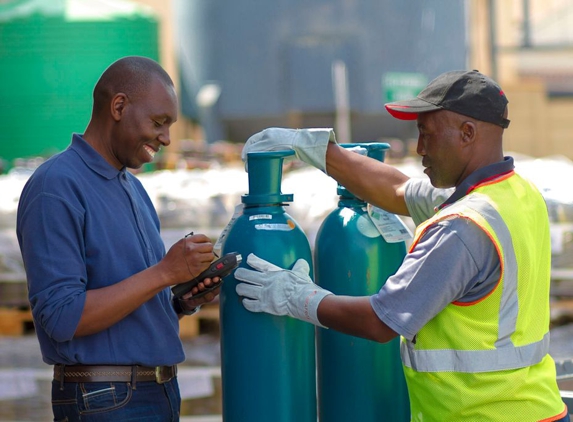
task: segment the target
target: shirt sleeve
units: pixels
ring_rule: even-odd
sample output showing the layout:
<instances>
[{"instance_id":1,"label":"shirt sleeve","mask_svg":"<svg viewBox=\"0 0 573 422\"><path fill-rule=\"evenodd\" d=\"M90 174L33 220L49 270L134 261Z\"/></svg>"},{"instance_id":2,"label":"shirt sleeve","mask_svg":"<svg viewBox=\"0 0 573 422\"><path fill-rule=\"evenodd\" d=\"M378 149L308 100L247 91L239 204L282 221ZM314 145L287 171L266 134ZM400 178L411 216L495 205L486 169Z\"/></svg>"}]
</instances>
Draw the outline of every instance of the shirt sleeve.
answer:
<instances>
[{"instance_id":1,"label":"shirt sleeve","mask_svg":"<svg viewBox=\"0 0 573 422\"><path fill-rule=\"evenodd\" d=\"M431 217L435 214L435 208L445 202L453 193L455 189L441 189L433 187L428 179L414 178L410 178L406 184L405 189L405 200L409 213L415 224L417 226Z\"/></svg>"},{"instance_id":2,"label":"shirt sleeve","mask_svg":"<svg viewBox=\"0 0 573 422\"><path fill-rule=\"evenodd\" d=\"M73 338L82 313L85 302L87 277L84 257L86 252L83 241L83 213L58 196L47 193L40 193L28 203L23 211L19 225L23 258L27 275L30 301L35 322L39 324L51 338L58 342L68 341Z\"/></svg>"},{"instance_id":3,"label":"shirt sleeve","mask_svg":"<svg viewBox=\"0 0 573 422\"><path fill-rule=\"evenodd\" d=\"M370 298L371 305L379 318L394 331L410 340L414 337L421 328L449 304L454 301L470 302L486 295L497 285L500 275L500 262L492 242L482 229L470 221L460 218L442 221L428 229L414 249L406 256L402 265L394 276L389 278L379 292Z\"/></svg>"}]
</instances>

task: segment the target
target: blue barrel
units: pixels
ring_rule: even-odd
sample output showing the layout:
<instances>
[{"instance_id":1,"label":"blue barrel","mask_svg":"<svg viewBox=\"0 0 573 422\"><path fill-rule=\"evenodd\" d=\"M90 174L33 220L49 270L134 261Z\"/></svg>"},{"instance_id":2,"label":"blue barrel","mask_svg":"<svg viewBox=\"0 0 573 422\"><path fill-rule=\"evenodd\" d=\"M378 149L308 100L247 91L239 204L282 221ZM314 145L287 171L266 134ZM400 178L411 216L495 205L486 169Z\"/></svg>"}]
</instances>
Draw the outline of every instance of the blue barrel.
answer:
<instances>
[{"instance_id":1,"label":"blue barrel","mask_svg":"<svg viewBox=\"0 0 573 422\"><path fill-rule=\"evenodd\" d=\"M220 297L221 357L223 409L223 419L227 422L317 422L315 347L315 329L313 325L288 317L249 312L243 306L240 297L235 293L236 279L231 275L226 278ZM249 171L249 194L242 196L243 214L235 220L224 241L222 248L222 253L237 252L243 256L242 267L250 268L246 263L247 256L252 253L283 268L291 268L300 257L310 262L312 276L312 253L307 237L293 218L286 213L282 204L293 201L293 196L280 193L283 157L293 154L292 150L275 152L249 153L247 160Z\"/></svg>"},{"instance_id":2,"label":"blue barrel","mask_svg":"<svg viewBox=\"0 0 573 422\"><path fill-rule=\"evenodd\" d=\"M382 344L336 332L332 330L317 329L317 356L320 421L331 422L358 421L362 422L401 421L410 421L409 400L399 352L399 338ZM406 253L405 242L387 243L372 222L366 208L367 204L340 185L337 192L340 196L338 207L327 216L318 232L314 251L316 283L338 295L359 296L369 296L377 293L388 278L397 271ZM382 162L388 145L379 143L366 144L346 144L342 146L360 145L368 149L368 155Z\"/></svg>"}]
</instances>

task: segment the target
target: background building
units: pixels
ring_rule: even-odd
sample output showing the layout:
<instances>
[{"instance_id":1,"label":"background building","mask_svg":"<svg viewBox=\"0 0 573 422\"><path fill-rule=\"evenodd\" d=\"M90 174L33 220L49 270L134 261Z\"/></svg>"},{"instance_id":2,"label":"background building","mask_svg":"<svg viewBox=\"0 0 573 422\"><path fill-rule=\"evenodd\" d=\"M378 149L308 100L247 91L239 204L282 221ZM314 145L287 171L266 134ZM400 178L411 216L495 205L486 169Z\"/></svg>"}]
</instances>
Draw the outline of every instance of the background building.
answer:
<instances>
[{"instance_id":1,"label":"background building","mask_svg":"<svg viewBox=\"0 0 573 422\"><path fill-rule=\"evenodd\" d=\"M4 129L0 138L0 157L9 167L14 158L50 154L65 148L71 131L82 131L89 118L91 90L100 72L112 61L124 55L141 54L159 60L174 79L181 101L181 117L172 130L173 145L164 153L162 166L178 167L180 151L221 140L239 143L266 126L298 127L323 126L335 127L340 141L390 141L404 153L416 137L415 125L392 120L383 109L384 102L413 95L441 71L474 67L500 81L510 100L511 129L506 133L506 149L538 157L559 154L572 158L573 68L573 3L569 0L491 0L381 1L319 0L312 2L279 0L263 4L246 0L227 2L220 0L0 0L0 123Z\"/></svg>"},{"instance_id":2,"label":"background building","mask_svg":"<svg viewBox=\"0 0 573 422\"><path fill-rule=\"evenodd\" d=\"M491 75L501 83L510 101L510 113L511 125L505 136L506 149L538 157L558 154L573 158L573 17L573 2L566 0L473 0L468 3L470 38L470 65Z\"/></svg>"}]
</instances>

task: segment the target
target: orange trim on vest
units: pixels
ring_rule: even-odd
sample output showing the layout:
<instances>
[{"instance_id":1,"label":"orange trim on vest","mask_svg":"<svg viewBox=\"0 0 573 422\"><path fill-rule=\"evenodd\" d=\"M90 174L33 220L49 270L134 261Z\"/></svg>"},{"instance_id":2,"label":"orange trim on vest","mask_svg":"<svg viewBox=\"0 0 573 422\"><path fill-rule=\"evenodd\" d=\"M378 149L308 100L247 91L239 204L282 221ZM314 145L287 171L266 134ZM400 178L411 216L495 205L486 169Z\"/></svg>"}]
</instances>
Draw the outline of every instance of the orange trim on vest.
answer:
<instances>
[{"instance_id":1,"label":"orange trim on vest","mask_svg":"<svg viewBox=\"0 0 573 422\"><path fill-rule=\"evenodd\" d=\"M474 190L482 187L501 182L509 178L515 174L515 173L514 169L509 172L501 175L497 177L495 177L491 179L485 179L487 180L481 182L474 186L473 186L471 190Z\"/></svg>"},{"instance_id":2,"label":"orange trim on vest","mask_svg":"<svg viewBox=\"0 0 573 422\"><path fill-rule=\"evenodd\" d=\"M489 238L492 242L500 259L500 277L495 285L490 292L483 297L475 301L470 302L466 302L454 301L450 303L457 306L471 306L481 302L489 297L499 286L504 273L504 264L501 258L501 252L498 244L494 240L490 233L482 227L475 221L466 216L462 216L456 213L455 215L459 216L456 218L464 218L473 222L478 225ZM454 214L448 214L438 219L433 223L426 226L421 233L417 237L418 240L410 246L409 253L411 253L414 248L425 233L429 228L443 220L450 217Z\"/></svg>"},{"instance_id":3,"label":"orange trim on vest","mask_svg":"<svg viewBox=\"0 0 573 422\"><path fill-rule=\"evenodd\" d=\"M566 405L565 406L565 410L564 408L563 412L558 415L548 418L538 421L539 422L551 422L556 421L563 418L567 415L568 409Z\"/></svg>"},{"instance_id":4,"label":"orange trim on vest","mask_svg":"<svg viewBox=\"0 0 573 422\"><path fill-rule=\"evenodd\" d=\"M496 290L500 283L503 275L504 269L504 265L499 248L497 244L492 237L488 231L483 230L493 243L497 253L500 258L501 271L500 272L500 278L493 289L489 293L483 297L475 301L469 302L462 302L456 301L452 302L453 305L460 306L469 306L474 305L484 300L492 294ZM515 174L514 170L511 171L500 176L483 182L475 186L473 189L477 189L486 186L501 182L509 178ZM460 216L462 218L466 217Z\"/></svg>"},{"instance_id":5,"label":"orange trim on vest","mask_svg":"<svg viewBox=\"0 0 573 422\"><path fill-rule=\"evenodd\" d=\"M469 302L465 302L453 301L452 304L458 306L470 306L479 303L489 297L498 287L503 277L504 271L504 264L499 246L494 240L491 234L483 228L482 229L492 242L495 248L500 261L500 277L497 282L494 288L491 289L491 291L481 298L475 301ZM479 226L479 224L469 218L464 216L460 216L460 218L465 218L472 221Z\"/></svg>"}]
</instances>

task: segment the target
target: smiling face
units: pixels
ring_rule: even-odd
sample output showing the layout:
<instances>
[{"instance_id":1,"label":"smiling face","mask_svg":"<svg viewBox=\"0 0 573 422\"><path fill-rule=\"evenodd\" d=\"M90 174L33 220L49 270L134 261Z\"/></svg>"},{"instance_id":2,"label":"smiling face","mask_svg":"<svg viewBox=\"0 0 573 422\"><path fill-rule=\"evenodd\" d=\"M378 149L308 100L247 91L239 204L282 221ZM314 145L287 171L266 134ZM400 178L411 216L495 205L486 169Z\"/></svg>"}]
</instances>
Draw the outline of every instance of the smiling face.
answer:
<instances>
[{"instance_id":1,"label":"smiling face","mask_svg":"<svg viewBox=\"0 0 573 422\"><path fill-rule=\"evenodd\" d=\"M144 91L130 96L124 93L117 93L112 100L112 111L114 115L115 123L113 128L111 141L106 154L106 160L119 169L126 167L135 169L140 167L145 163L151 162L156 154L162 146L168 146L170 142L169 128L177 119L177 97L173 86L157 78L153 78Z\"/></svg>"},{"instance_id":2,"label":"smiling face","mask_svg":"<svg viewBox=\"0 0 573 422\"><path fill-rule=\"evenodd\" d=\"M456 186L471 172L468 167L471 142L467 143L466 125L471 124L466 117L444 110L419 114L418 119L418 126L419 134L417 148L417 152L422 158L422 163L425 168L424 172L430 179L433 186L440 188L447 188Z\"/></svg>"}]
</instances>

